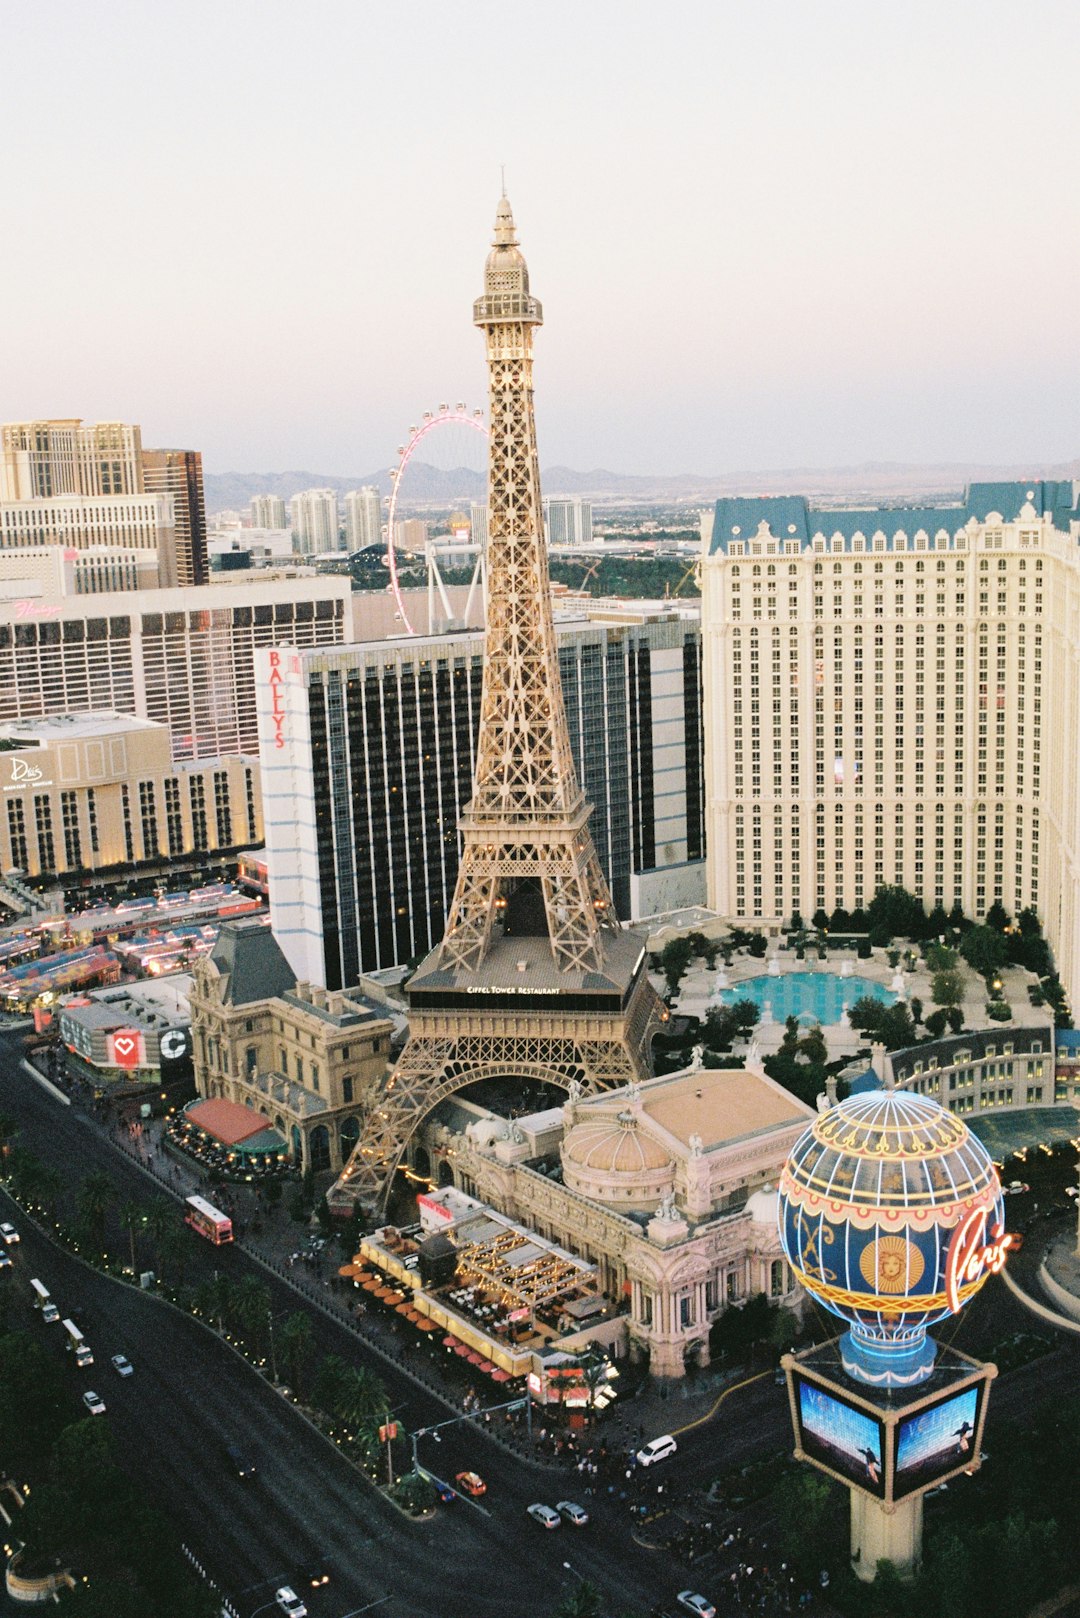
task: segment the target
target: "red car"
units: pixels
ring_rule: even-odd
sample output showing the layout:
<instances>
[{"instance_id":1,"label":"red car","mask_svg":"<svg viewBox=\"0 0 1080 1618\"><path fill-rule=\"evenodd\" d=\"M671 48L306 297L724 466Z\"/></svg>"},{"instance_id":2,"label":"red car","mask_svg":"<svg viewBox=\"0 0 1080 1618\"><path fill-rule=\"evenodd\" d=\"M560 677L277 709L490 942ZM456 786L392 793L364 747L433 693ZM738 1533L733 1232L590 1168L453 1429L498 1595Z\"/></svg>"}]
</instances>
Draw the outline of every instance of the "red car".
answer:
<instances>
[{"instance_id":1,"label":"red car","mask_svg":"<svg viewBox=\"0 0 1080 1618\"><path fill-rule=\"evenodd\" d=\"M486 1483L475 1471L463 1471L456 1474L455 1481L459 1489L473 1498L481 1496L486 1493Z\"/></svg>"}]
</instances>

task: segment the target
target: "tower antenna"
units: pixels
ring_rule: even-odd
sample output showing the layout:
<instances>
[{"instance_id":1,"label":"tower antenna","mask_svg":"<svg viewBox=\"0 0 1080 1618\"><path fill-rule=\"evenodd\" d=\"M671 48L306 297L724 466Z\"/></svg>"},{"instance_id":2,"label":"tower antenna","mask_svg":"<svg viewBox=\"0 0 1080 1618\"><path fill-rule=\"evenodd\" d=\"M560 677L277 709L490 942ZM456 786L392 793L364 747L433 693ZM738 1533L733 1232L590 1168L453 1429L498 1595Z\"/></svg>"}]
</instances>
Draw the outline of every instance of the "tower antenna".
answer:
<instances>
[{"instance_id":1,"label":"tower antenna","mask_svg":"<svg viewBox=\"0 0 1080 1618\"><path fill-rule=\"evenodd\" d=\"M504 200L506 198L505 169L505 165L500 165L501 187L501 195Z\"/></svg>"}]
</instances>

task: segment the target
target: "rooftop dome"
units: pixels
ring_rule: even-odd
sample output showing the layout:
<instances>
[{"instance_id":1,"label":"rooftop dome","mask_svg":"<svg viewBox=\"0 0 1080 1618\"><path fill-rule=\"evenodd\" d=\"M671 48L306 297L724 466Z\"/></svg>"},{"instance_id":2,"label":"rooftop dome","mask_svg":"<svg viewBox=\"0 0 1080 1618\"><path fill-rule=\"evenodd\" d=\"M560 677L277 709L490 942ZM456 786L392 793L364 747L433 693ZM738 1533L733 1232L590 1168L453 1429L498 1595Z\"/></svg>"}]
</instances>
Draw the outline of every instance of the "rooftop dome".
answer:
<instances>
[{"instance_id":1,"label":"rooftop dome","mask_svg":"<svg viewBox=\"0 0 1080 1618\"><path fill-rule=\"evenodd\" d=\"M667 1148L646 1129L641 1128L638 1114L626 1109L613 1118L609 1114L582 1122L568 1130L562 1145L563 1183L570 1189L601 1203L609 1203L624 1211L649 1211L674 1190L675 1164Z\"/></svg>"},{"instance_id":2,"label":"rooftop dome","mask_svg":"<svg viewBox=\"0 0 1080 1618\"><path fill-rule=\"evenodd\" d=\"M637 1119L632 1112L621 1112L614 1124L608 1119L593 1121L574 1127L566 1137L563 1148L564 1159L591 1170L635 1177L671 1166L671 1155L655 1138L639 1129Z\"/></svg>"}]
</instances>

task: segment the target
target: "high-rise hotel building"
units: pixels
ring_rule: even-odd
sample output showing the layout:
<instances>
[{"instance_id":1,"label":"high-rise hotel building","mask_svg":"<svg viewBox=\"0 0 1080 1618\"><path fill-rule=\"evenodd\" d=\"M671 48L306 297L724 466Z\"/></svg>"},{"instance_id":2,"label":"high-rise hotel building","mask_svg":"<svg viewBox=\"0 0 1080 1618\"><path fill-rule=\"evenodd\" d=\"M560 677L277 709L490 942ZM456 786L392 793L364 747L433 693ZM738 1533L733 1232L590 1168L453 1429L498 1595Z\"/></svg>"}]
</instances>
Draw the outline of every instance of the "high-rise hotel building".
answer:
<instances>
[{"instance_id":1,"label":"high-rise hotel building","mask_svg":"<svg viewBox=\"0 0 1080 1618\"><path fill-rule=\"evenodd\" d=\"M312 651L268 650L257 655L264 818L274 934L299 978L334 989L356 983L360 975L426 954L442 936L459 866L458 816L472 789L483 665L483 634L471 633L375 641ZM700 634L697 613L660 604L600 602L589 615L557 624L560 666L572 752L583 788L594 807L589 827L620 916L634 918L702 899L704 780L702 770Z\"/></svg>"},{"instance_id":2,"label":"high-rise hotel building","mask_svg":"<svg viewBox=\"0 0 1080 1618\"><path fill-rule=\"evenodd\" d=\"M799 498L721 499L703 525L703 636L710 905L735 922L774 925L797 911L865 906L881 884L902 884L930 906L960 904L978 918L997 900L1013 913L1031 904L1042 916L1067 987L1080 988L1080 799L1074 762L1080 713L1080 485L1034 481L971 485L961 506L818 511Z\"/></svg>"}]
</instances>

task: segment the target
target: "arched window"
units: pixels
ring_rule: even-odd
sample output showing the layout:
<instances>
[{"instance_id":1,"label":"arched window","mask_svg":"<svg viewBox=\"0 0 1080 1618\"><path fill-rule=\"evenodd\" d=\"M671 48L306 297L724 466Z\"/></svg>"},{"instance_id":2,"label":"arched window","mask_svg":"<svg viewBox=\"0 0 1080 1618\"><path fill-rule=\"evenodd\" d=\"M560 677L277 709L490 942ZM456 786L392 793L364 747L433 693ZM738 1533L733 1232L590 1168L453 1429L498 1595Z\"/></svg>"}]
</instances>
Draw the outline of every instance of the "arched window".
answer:
<instances>
[{"instance_id":1,"label":"arched window","mask_svg":"<svg viewBox=\"0 0 1080 1618\"><path fill-rule=\"evenodd\" d=\"M308 1167L316 1172L330 1168L330 1156L329 1133L327 1126L319 1125L312 1129L308 1138L309 1158Z\"/></svg>"},{"instance_id":2,"label":"arched window","mask_svg":"<svg viewBox=\"0 0 1080 1618\"><path fill-rule=\"evenodd\" d=\"M359 1120L354 1116L349 1116L342 1120L339 1127L339 1141L342 1163L347 1161L356 1145L359 1137Z\"/></svg>"}]
</instances>

